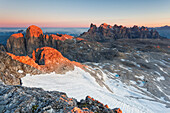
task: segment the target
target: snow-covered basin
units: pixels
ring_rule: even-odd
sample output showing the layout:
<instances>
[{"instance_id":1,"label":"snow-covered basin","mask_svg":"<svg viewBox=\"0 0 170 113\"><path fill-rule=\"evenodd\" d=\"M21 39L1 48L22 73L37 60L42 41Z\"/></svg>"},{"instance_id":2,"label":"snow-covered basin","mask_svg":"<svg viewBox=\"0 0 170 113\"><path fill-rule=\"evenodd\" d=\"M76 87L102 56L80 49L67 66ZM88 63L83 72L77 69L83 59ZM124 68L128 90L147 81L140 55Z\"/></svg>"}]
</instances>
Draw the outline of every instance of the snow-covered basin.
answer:
<instances>
[{"instance_id":1,"label":"snow-covered basin","mask_svg":"<svg viewBox=\"0 0 170 113\"><path fill-rule=\"evenodd\" d=\"M74 71L70 71L65 74L55 74L55 73L36 75L30 76L29 74L22 78L22 80L23 86L32 87L37 87L45 89L43 90L65 92L68 96L69 97L73 97L77 99L78 100L83 99L88 95L100 101L105 104L109 105L110 108L118 108L122 109L123 113L153 113L166 112L166 113L170 112L170 109L166 108L164 104L162 104L155 102L147 100L139 100L134 98L130 98L129 96L138 97L144 97L149 99L149 98L141 94L140 91L131 86L127 86L121 82L117 80L114 80L108 79L106 75L105 76L105 82L110 88L114 93L109 92L105 87L101 87L89 73L81 69L82 68L75 67Z\"/></svg>"}]
</instances>

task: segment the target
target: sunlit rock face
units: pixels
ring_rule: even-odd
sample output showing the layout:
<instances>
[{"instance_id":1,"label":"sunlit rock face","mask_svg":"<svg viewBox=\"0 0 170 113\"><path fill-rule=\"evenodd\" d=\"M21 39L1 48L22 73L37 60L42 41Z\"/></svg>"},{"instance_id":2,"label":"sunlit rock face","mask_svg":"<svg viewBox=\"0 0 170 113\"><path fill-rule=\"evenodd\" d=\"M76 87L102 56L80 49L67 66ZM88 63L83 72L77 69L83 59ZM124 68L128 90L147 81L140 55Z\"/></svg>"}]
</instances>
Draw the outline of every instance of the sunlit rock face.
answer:
<instances>
[{"instance_id":1,"label":"sunlit rock face","mask_svg":"<svg viewBox=\"0 0 170 113\"><path fill-rule=\"evenodd\" d=\"M39 64L41 68L41 70L47 72L51 72L55 71L57 73L64 73L70 70L73 70L74 68L73 63L72 65L71 60L70 62L67 58L63 57L61 53L55 49L48 47L42 47L44 48L37 49L35 53L35 58L36 58L35 62Z\"/></svg>"},{"instance_id":2,"label":"sunlit rock face","mask_svg":"<svg viewBox=\"0 0 170 113\"><path fill-rule=\"evenodd\" d=\"M41 30L42 29L34 25L31 25L31 26L27 28L26 33L26 40L27 54L31 54L36 48L43 47L44 43L43 45L43 31Z\"/></svg>"},{"instance_id":3,"label":"sunlit rock face","mask_svg":"<svg viewBox=\"0 0 170 113\"><path fill-rule=\"evenodd\" d=\"M25 40L25 39L22 33L19 33L11 35L9 39L7 41L7 46L6 44L7 47L7 51L16 55L26 55Z\"/></svg>"},{"instance_id":4,"label":"sunlit rock face","mask_svg":"<svg viewBox=\"0 0 170 113\"><path fill-rule=\"evenodd\" d=\"M134 39L138 38L143 39L157 39L161 38L161 37L157 31L152 31L154 30L149 31L148 28L144 27L145 26L140 27L136 26L136 25L130 28L127 28L121 25L119 26L116 25L112 26L105 23L102 24L98 27L95 26L97 25L91 24L90 26L90 30L89 28L88 32L85 32L79 37L84 38L90 41L96 41L101 42L106 41L110 41L118 39Z\"/></svg>"},{"instance_id":5,"label":"sunlit rock face","mask_svg":"<svg viewBox=\"0 0 170 113\"><path fill-rule=\"evenodd\" d=\"M29 73L30 74L34 75L35 74L39 74L40 72L40 71L33 67L22 63L17 61L9 56L10 54L13 57L11 53L7 53L7 54L4 52L0 51L0 78L5 84L10 85L20 85L21 83L20 78L24 77L25 75ZM20 60L24 60L21 56ZM25 57L24 55L23 57Z\"/></svg>"},{"instance_id":6,"label":"sunlit rock face","mask_svg":"<svg viewBox=\"0 0 170 113\"><path fill-rule=\"evenodd\" d=\"M38 49L36 48L47 47L45 46L50 47L52 47L57 49L61 41L64 41L68 39L72 39L75 38L71 36L66 34L55 34L47 35L43 35L43 31L41 30L42 29L34 25L33 25L29 27L28 26L26 33L26 40L27 54L30 56L34 50Z\"/></svg>"},{"instance_id":7,"label":"sunlit rock face","mask_svg":"<svg viewBox=\"0 0 170 113\"><path fill-rule=\"evenodd\" d=\"M18 61L31 66L38 69L39 70L45 73L55 72L61 74L65 73L66 72L74 69L74 63L73 63L66 58L62 56L62 54L60 52L53 48L47 47L42 47L44 48L39 48L34 51L33 50L32 57L31 59L29 56L16 56L12 54L8 53L8 55L10 55L13 59L18 60Z\"/></svg>"}]
</instances>

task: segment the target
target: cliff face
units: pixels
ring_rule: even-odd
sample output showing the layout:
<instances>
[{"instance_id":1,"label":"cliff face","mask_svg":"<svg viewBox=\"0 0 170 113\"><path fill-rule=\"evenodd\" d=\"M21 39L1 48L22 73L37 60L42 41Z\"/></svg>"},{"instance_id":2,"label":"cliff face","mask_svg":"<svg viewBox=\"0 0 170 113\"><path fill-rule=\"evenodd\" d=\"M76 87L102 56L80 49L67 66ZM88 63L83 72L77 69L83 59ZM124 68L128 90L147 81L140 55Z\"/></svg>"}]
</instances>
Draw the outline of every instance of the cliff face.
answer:
<instances>
[{"instance_id":1,"label":"cliff face","mask_svg":"<svg viewBox=\"0 0 170 113\"><path fill-rule=\"evenodd\" d=\"M24 64L13 59L7 54L4 52L0 51L0 78L5 84L10 85L20 85L21 83L20 78L24 77L25 75L29 73L30 74L37 74L41 73L40 71L33 67L26 64Z\"/></svg>"},{"instance_id":2,"label":"cliff face","mask_svg":"<svg viewBox=\"0 0 170 113\"><path fill-rule=\"evenodd\" d=\"M43 31L38 27L34 25L33 25L29 27L28 27L26 31L26 42L27 54L31 54L33 51L34 50L37 48L42 47L44 45L43 40Z\"/></svg>"},{"instance_id":3,"label":"cliff face","mask_svg":"<svg viewBox=\"0 0 170 113\"><path fill-rule=\"evenodd\" d=\"M6 49L5 46L1 44L0 45L0 51L4 51L5 53Z\"/></svg>"},{"instance_id":4,"label":"cliff face","mask_svg":"<svg viewBox=\"0 0 170 113\"><path fill-rule=\"evenodd\" d=\"M10 52L14 53L16 55L26 55L25 40L25 39L22 33L19 33L11 35L9 39L7 41L7 46L6 44L7 48L7 51Z\"/></svg>"},{"instance_id":5,"label":"cliff face","mask_svg":"<svg viewBox=\"0 0 170 113\"><path fill-rule=\"evenodd\" d=\"M18 56L22 56L29 55L31 58L32 56L32 52L36 50L37 48L46 47L52 47L56 49L58 49L62 42L63 41L70 39L70 40L75 38L69 35L63 34L51 34L50 36L48 35L43 35L43 31L38 27L34 25L32 25L28 27L26 31L26 36L24 37L25 36L21 33L18 33L11 35L9 39L7 41L7 52L11 53ZM3 45L0 45L0 50L5 51L6 51Z\"/></svg>"},{"instance_id":6,"label":"cliff face","mask_svg":"<svg viewBox=\"0 0 170 113\"><path fill-rule=\"evenodd\" d=\"M32 57L31 59L29 56L16 56L12 54L8 53L8 55L12 57L14 59L20 62L31 66L39 70L40 70L45 73L55 72L59 74L64 74L66 72L74 69L74 64L72 64L72 62L67 59L68 58L63 57L61 53L55 49L48 47L42 47L44 48L39 48L34 51L33 50Z\"/></svg>"},{"instance_id":7,"label":"cliff face","mask_svg":"<svg viewBox=\"0 0 170 113\"><path fill-rule=\"evenodd\" d=\"M128 28L121 26L113 25L115 26L108 25L105 23L103 24L101 24L98 28L96 25L92 24L90 25L90 29L86 32L82 33L80 37L84 38L90 41L100 41L98 42L107 41L119 39L125 38L126 39L134 39L138 38L143 39L154 39L161 38L161 37L157 31L152 31L154 30L149 31L148 28L142 26L140 29L138 26L133 26L132 28Z\"/></svg>"}]
</instances>

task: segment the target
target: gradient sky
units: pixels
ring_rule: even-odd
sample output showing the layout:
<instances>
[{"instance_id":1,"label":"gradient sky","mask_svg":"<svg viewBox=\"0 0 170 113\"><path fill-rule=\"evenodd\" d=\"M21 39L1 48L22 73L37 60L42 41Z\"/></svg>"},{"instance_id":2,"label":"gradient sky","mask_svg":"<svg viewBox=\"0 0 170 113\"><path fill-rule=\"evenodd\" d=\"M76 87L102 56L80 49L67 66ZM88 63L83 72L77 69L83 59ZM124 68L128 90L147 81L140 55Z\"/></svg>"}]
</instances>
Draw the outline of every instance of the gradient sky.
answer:
<instances>
[{"instance_id":1,"label":"gradient sky","mask_svg":"<svg viewBox=\"0 0 170 113\"><path fill-rule=\"evenodd\" d=\"M113 25L115 24L127 26L129 27L135 25L152 27L159 26L170 25L170 0L0 0L0 27L27 27L32 24L37 25L41 27L89 27L90 23L93 23L99 25L102 23L107 23Z\"/></svg>"}]
</instances>

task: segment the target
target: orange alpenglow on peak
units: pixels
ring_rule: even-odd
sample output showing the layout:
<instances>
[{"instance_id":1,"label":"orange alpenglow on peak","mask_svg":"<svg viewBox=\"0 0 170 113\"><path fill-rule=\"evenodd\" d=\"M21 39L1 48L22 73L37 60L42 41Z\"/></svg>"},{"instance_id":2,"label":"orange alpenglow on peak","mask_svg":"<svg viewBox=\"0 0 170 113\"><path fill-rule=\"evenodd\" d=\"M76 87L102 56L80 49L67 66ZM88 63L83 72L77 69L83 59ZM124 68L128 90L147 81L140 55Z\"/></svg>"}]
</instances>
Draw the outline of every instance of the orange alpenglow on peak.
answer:
<instances>
[{"instance_id":1,"label":"orange alpenglow on peak","mask_svg":"<svg viewBox=\"0 0 170 113\"><path fill-rule=\"evenodd\" d=\"M108 26L108 24L106 23L101 24L104 26Z\"/></svg>"},{"instance_id":2,"label":"orange alpenglow on peak","mask_svg":"<svg viewBox=\"0 0 170 113\"><path fill-rule=\"evenodd\" d=\"M28 56L16 56L10 53L7 53L8 55L12 57L12 59L14 59L20 62L31 66L38 69L39 70L41 70L41 67L36 63L35 62L33 59Z\"/></svg>"},{"instance_id":3,"label":"orange alpenglow on peak","mask_svg":"<svg viewBox=\"0 0 170 113\"><path fill-rule=\"evenodd\" d=\"M43 38L49 39L49 36L47 35L43 35Z\"/></svg>"},{"instance_id":4,"label":"orange alpenglow on peak","mask_svg":"<svg viewBox=\"0 0 170 113\"><path fill-rule=\"evenodd\" d=\"M28 27L26 33L29 37L39 37L44 34L43 33L42 29L34 25L32 25Z\"/></svg>"},{"instance_id":5,"label":"orange alpenglow on peak","mask_svg":"<svg viewBox=\"0 0 170 113\"><path fill-rule=\"evenodd\" d=\"M40 71L47 73L51 72L55 72L60 74L63 73L63 74L68 71L73 70L74 70L74 66L80 67L80 68L84 69L85 67L85 66L77 62L71 61L66 58L57 50L53 48L49 47L43 47L41 48L37 48L34 52L33 50L32 57L31 59L29 56L16 56L10 53L6 53L13 58L13 59L18 60L18 61L31 66L38 69L38 70L42 70ZM35 60L40 61L44 61L44 65L40 65L34 61L37 61ZM38 58L34 55L41 50L40 57L41 58Z\"/></svg>"},{"instance_id":6,"label":"orange alpenglow on peak","mask_svg":"<svg viewBox=\"0 0 170 113\"><path fill-rule=\"evenodd\" d=\"M77 37L76 40L77 40L81 41L85 39Z\"/></svg>"},{"instance_id":7,"label":"orange alpenglow on peak","mask_svg":"<svg viewBox=\"0 0 170 113\"><path fill-rule=\"evenodd\" d=\"M105 23L104 23L100 25L100 27L107 28L112 28L112 26Z\"/></svg>"},{"instance_id":8,"label":"orange alpenglow on peak","mask_svg":"<svg viewBox=\"0 0 170 113\"><path fill-rule=\"evenodd\" d=\"M67 39L73 39L75 37L65 34L58 34L56 35L54 34L49 35L54 39L56 40L60 40L63 41Z\"/></svg>"},{"instance_id":9,"label":"orange alpenglow on peak","mask_svg":"<svg viewBox=\"0 0 170 113\"><path fill-rule=\"evenodd\" d=\"M17 34L12 34L11 37L17 38L24 37L22 33L15 33Z\"/></svg>"}]
</instances>

